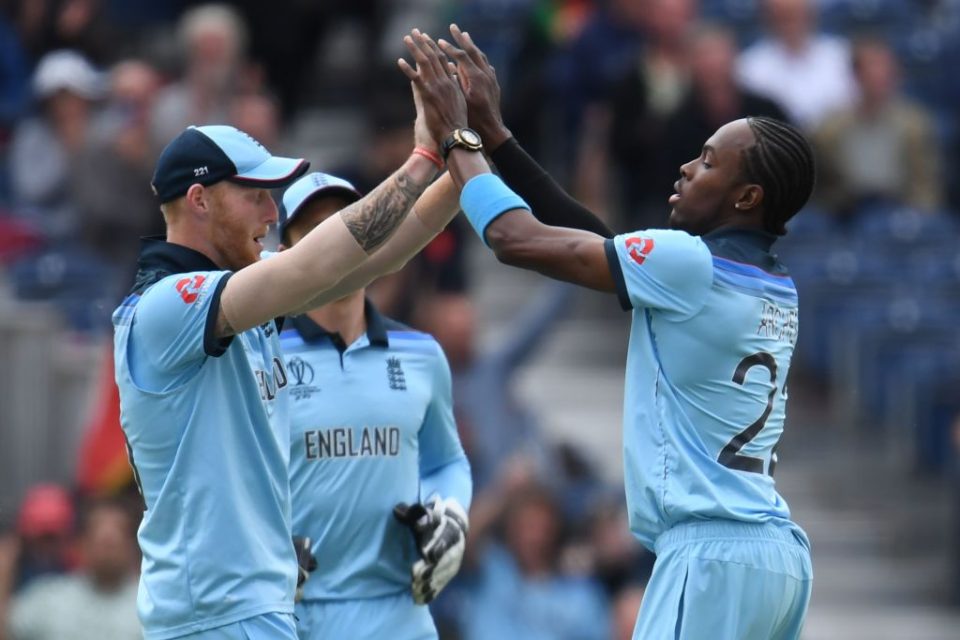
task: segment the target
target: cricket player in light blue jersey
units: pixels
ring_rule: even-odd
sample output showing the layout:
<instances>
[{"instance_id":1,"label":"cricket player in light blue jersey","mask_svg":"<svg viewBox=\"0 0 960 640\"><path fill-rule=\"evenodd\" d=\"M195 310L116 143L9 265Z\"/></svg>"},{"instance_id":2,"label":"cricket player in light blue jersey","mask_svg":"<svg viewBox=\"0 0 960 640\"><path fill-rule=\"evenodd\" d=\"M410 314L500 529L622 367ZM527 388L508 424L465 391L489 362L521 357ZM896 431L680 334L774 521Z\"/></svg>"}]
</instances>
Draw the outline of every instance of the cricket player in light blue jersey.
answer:
<instances>
[{"instance_id":1,"label":"cricket player in light blue jersey","mask_svg":"<svg viewBox=\"0 0 960 640\"><path fill-rule=\"evenodd\" d=\"M134 291L114 313L116 378L120 390L122 427L147 510L137 537L144 555L137 607L147 640L187 637L210 640L295 638L294 595L298 573L291 528L288 393L291 381L280 354L278 317L339 298L400 265L438 233L457 211L456 202L432 197L427 186L438 172L432 157L438 148L425 125L462 117L464 106L449 97L459 92L453 81L435 84L418 97L413 153L399 170L365 197L328 219L291 249L261 262L262 239L278 214L268 189L288 185L307 170L304 160L274 157L247 134L227 126L189 127L167 146L158 160L153 182L167 226L167 237L145 241ZM415 215L406 215L422 193L424 198Z\"/></svg>"},{"instance_id":2,"label":"cricket player in light blue jersey","mask_svg":"<svg viewBox=\"0 0 960 640\"><path fill-rule=\"evenodd\" d=\"M457 46L419 36L406 43L421 68L440 48L455 61L474 123L507 180L522 186L534 209L490 172L472 130L452 132L443 147L449 170L462 189L461 205L472 225L501 261L616 295L634 316L627 361L624 418L624 458L627 505L632 532L658 555L633 636L638 639L773 640L799 638L809 599L812 579L809 543L776 490L773 478L777 445L784 427L787 375L797 335L797 298L794 286L771 246L809 197L815 179L811 146L795 128L775 120L751 117L724 125L707 141L698 157L680 167L667 230L640 231L610 238L572 227L600 225L586 209L570 200L515 144L502 164L496 152L512 138L500 119L494 70L467 35L451 27ZM417 84L419 74L406 74Z\"/></svg>"},{"instance_id":3,"label":"cricket player in light blue jersey","mask_svg":"<svg viewBox=\"0 0 960 640\"><path fill-rule=\"evenodd\" d=\"M431 336L414 331L379 314L360 289L343 298L290 319L281 337L291 399L291 483L294 535L312 540L311 551L319 567L303 587L303 596L296 609L298 632L302 640L425 640L438 637L426 605L455 574L462 560L472 488L470 468L458 438L452 405L451 375L444 353ZM279 226L283 245L296 246L314 227L361 197L351 183L322 173L310 173L291 185L284 195ZM458 195L451 179L442 177L443 198L455 203Z\"/></svg>"}]
</instances>

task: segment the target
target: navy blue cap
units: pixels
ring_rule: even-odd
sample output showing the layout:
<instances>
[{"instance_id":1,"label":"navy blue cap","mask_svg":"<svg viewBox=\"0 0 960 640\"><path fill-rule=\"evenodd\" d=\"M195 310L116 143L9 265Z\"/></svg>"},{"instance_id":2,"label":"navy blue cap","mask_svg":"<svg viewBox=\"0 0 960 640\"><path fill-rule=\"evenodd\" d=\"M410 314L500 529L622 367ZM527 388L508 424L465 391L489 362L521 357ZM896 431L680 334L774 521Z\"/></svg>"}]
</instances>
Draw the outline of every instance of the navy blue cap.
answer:
<instances>
[{"instance_id":1,"label":"navy blue cap","mask_svg":"<svg viewBox=\"0 0 960 640\"><path fill-rule=\"evenodd\" d=\"M198 183L207 186L225 180L252 187L269 188L285 187L307 171L309 164L306 160L272 156L267 149L249 135L231 126L213 125L187 128L165 147L158 159L151 186L162 204L185 195L191 185Z\"/></svg>"},{"instance_id":2,"label":"navy blue cap","mask_svg":"<svg viewBox=\"0 0 960 640\"><path fill-rule=\"evenodd\" d=\"M332 175L319 172L312 172L302 177L289 187L284 193L279 213L278 229L282 238L286 229L303 209L305 204L319 195L335 195L343 198L348 204L360 199L362 195L350 182Z\"/></svg>"}]
</instances>

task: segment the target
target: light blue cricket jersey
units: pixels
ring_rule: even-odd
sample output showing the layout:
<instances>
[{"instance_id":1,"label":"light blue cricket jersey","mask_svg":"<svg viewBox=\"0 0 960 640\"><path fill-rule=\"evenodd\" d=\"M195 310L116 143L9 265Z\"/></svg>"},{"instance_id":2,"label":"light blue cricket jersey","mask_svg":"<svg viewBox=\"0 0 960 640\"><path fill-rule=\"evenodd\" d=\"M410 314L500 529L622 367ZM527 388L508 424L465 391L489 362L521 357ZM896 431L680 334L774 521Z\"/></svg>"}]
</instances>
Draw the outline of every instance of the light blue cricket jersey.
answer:
<instances>
[{"instance_id":1,"label":"light blue cricket jersey","mask_svg":"<svg viewBox=\"0 0 960 640\"><path fill-rule=\"evenodd\" d=\"M777 492L772 474L776 460L776 447L784 428L787 374L797 335L798 302L795 286L770 249L775 237L761 232L740 229L719 231L700 238L674 230L651 230L622 235L606 242L607 255L622 305L633 312L625 385L624 428L625 483L631 530L650 549L659 534L679 522L702 519L726 519L749 522L789 519L789 508Z\"/></svg>"},{"instance_id":2,"label":"light blue cricket jersey","mask_svg":"<svg viewBox=\"0 0 960 640\"><path fill-rule=\"evenodd\" d=\"M366 302L367 333L348 346L305 316L294 317L280 338L288 369L291 407L291 482L294 535L310 536L318 567L306 584L304 600L336 600L378 597L410 590L410 569L418 557L411 531L391 514L396 503L425 501L435 494L455 498L468 509L471 495L470 469L456 431L452 406L451 375L445 355L434 339L383 317Z\"/></svg>"},{"instance_id":3,"label":"light blue cricket jersey","mask_svg":"<svg viewBox=\"0 0 960 640\"><path fill-rule=\"evenodd\" d=\"M203 255L185 247L156 240L144 240L135 290L113 314L116 376L121 402L121 421L146 509L138 534L143 559L137 608L148 640L172 638L270 612L292 613L297 561L291 542L288 469L289 447L288 399L276 325L272 322L221 341L213 337L220 294L230 275Z\"/></svg>"}]
</instances>

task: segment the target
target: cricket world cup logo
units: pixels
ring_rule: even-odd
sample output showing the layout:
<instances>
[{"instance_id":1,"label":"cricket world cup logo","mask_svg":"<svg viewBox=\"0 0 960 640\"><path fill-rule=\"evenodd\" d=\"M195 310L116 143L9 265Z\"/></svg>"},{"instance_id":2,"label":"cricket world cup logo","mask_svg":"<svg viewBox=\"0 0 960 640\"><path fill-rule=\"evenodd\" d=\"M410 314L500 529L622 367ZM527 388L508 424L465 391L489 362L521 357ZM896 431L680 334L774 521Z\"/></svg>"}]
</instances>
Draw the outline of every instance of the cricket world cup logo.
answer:
<instances>
[{"instance_id":1,"label":"cricket world cup logo","mask_svg":"<svg viewBox=\"0 0 960 640\"><path fill-rule=\"evenodd\" d=\"M295 357L287 363L287 369L293 377L295 386L301 386L308 385L312 383L315 375L312 366L299 357Z\"/></svg>"},{"instance_id":2,"label":"cricket world cup logo","mask_svg":"<svg viewBox=\"0 0 960 640\"><path fill-rule=\"evenodd\" d=\"M312 385L315 377L315 372L312 366L300 357L294 357L287 362L286 368L293 382L293 385L290 391L293 400L299 400L308 399L315 393L320 391L320 387Z\"/></svg>"}]
</instances>

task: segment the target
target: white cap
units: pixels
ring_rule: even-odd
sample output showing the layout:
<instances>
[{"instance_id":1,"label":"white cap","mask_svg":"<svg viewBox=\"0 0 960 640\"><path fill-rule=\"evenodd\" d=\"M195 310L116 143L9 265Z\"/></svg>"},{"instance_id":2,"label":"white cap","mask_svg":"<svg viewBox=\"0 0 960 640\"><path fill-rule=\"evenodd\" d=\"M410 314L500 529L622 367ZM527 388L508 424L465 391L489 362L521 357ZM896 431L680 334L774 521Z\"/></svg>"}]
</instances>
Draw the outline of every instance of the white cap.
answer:
<instances>
[{"instance_id":1,"label":"white cap","mask_svg":"<svg viewBox=\"0 0 960 640\"><path fill-rule=\"evenodd\" d=\"M33 76L33 91L38 98L46 98L61 90L66 90L89 99L97 99L103 97L106 91L106 80L104 75L95 69L91 63L79 53L71 50L57 50L49 53L42 57L37 66Z\"/></svg>"}]
</instances>

